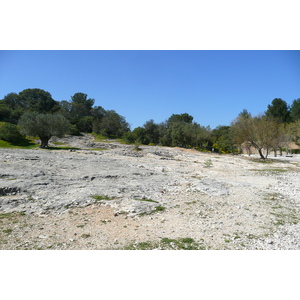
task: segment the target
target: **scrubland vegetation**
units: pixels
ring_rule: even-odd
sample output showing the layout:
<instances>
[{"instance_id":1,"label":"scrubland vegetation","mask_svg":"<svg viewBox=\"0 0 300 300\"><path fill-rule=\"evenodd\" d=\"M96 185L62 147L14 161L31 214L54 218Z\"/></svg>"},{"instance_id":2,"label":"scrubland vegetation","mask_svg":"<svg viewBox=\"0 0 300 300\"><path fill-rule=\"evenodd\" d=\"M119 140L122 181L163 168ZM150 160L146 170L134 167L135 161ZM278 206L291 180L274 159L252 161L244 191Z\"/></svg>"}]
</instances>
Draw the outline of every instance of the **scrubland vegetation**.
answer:
<instances>
[{"instance_id":1,"label":"scrubland vegetation","mask_svg":"<svg viewBox=\"0 0 300 300\"><path fill-rule=\"evenodd\" d=\"M65 134L78 135L82 132L92 134L99 139L118 139L122 142L137 145L150 145L177 146L187 148L194 148L201 151L211 151L221 153L239 153L243 149L255 148L264 160L270 151L281 154L283 150L287 150L291 143L300 144L300 98L296 99L289 106L283 99L275 98L264 113L254 117L245 108L229 126L221 125L212 130L209 126L205 127L193 121L193 116L186 113L178 114L172 114L165 122L155 123L152 119L145 122L143 126L131 129L125 118L113 110L106 110L100 106L94 106L95 100L82 93L75 93L69 101L65 100L57 101L53 99L50 93L41 89L26 89L18 93L11 92L0 101L0 147L36 147L34 140L39 139L41 148L48 148L48 142L52 136L61 136ZM262 148L267 152L263 154ZM297 152L297 148L292 151Z\"/></svg>"}]
</instances>

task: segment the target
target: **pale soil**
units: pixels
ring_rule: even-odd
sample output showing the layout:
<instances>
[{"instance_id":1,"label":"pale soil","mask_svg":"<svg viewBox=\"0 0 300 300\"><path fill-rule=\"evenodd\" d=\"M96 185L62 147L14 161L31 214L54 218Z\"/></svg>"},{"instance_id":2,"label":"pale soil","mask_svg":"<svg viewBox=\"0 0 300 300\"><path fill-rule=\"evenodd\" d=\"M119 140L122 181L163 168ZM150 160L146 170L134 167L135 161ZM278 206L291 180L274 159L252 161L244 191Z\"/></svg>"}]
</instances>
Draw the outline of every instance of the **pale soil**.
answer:
<instances>
[{"instance_id":1,"label":"pale soil","mask_svg":"<svg viewBox=\"0 0 300 300\"><path fill-rule=\"evenodd\" d=\"M118 148L95 153L93 157L86 152L56 152L57 157L85 160L78 168L73 164L68 171L82 184L72 186L56 185L57 189L69 191L62 197L67 204L68 196L76 198L77 188L81 195L91 193L86 197L90 201L95 189L101 190L103 194L111 196L120 195L120 200L114 201L84 202L84 205L73 205L68 207L44 211L30 211L20 214L22 205L10 208L7 199L27 196L25 192L21 195L8 195L0 196L0 203L8 203L0 209L0 249L123 249L133 243L139 249L138 243L145 242L152 243L152 248L167 249L159 242L164 238L179 240L183 238L192 238L200 249L300 249L299 211L300 197L300 165L297 157L279 159L271 164L256 162L246 157L203 153L197 151L177 148L143 147L137 157L128 146L119 144ZM0 160L3 176L0 180L0 189L12 183L3 175L12 174L16 177L13 159L25 152L6 150L2 150ZM147 199L156 200L165 210L144 214L140 214L130 207L131 203L147 203L137 200L143 197ZM36 199L34 205L51 200L44 197L47 187L51 195L50 185L41 185L38 191L32 189L31 196ZM67 144L87 149L87 142L91 142L90 138L85 137L80 142L69 139ZM44 150L35 150L26 154L38 156L43 161L48 157ZM95 175L96 179L85 183L78 176L83 173L88 176ZM96 168L96 162L106 161L107 168ZM15 185L24 183L25 178L14 180ZM114 177L117 172L121 176L124 171L123 179ZM69 166L60 164L64 171ZM7 161L8 151L12 160ZM24 169L31 166L24 163ZM106 174L113 174L108 179ZM51 168L56 166L54 160ZM157 151L162 151L158 156Z\"/></svg>"}]
</instances>

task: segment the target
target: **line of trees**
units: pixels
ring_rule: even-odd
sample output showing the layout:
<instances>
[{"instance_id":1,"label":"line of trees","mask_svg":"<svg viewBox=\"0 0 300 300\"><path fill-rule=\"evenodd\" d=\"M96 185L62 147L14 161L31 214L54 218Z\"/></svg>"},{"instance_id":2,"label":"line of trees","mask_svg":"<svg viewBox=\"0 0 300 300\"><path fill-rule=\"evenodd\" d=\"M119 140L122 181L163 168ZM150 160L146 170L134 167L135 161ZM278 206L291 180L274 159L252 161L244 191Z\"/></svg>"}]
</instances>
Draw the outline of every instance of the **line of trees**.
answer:
<instances>
[{"instance_id":1,"label":"line of trees","mask_svg":"<svg viewBox=\"0 0 300 300\"><path fill-rule=\"evenodd\" d=\"M274 151L276 157L278 150L281 156L283 151L287 150L291 142L295 142L299 147L300 143L300 98L294 100L290 107L283 99L275 98L264 113L257 116L252 116L245 108L229 126L219 126L212 130L208 127L204 127L194 122L193 117L187 114L173 115L165 122L160 124L155 124L153 120L148 121L144 125L133 130L125 135L125 139L129 142L139 142L143 144L159 144L165 146L193 147L201 150L205 150L223 153L237 153L242 151L242 147L246 148L250 152L251 147L255 148L263 159L267 158L270 151Z\"/></svg>"},{"instance_id":2,"label":"line of trees","mask_svg":"<svg viewBox=\"0 0 300 300\"><path fill-rule=\"evenodd\" d=\"M287 150L291 142L295 142L299 147L300 143L300 98L293 101L292 106L290 106L283 100L279 98L275 98L270 105L268 105L266 112L257 116L253 116L245 109L241 112L237 118L232 122L231 127L232 134L234 138L234 142L238 145L242 145L247 148L250 155L250 148L253 147L257 150L261 158L265 159L268 155L270 151L274 151L276 157L279 150L281 156L283 149ZM265 154L263 154L263 149L265 150Z\"/></svg>"},{"instance_id":3,"label":"line of trees","mask_svg":"<svg viewBox=\"0 0 300 300\"><path fill-rule=\"evenodd\" d=\"M90 98L85 93L75 93L69 101L55 101L49 92L37 88L33 89L26 89L18 93L10 93L0 100L0 121L11 124L12 125L3 124L0 128L0 138L12 142L17 140L11 137L15 134L7 134L7 131L16 131L18 126L20 135L38 136L41 141L41 148L48 147L48 141L53 135L60 136L66 133L77 135L81 132L101 134L106 137L117 138L121 138L125 133L130 131L130 127L125 118L113 110L106 110L100 106L94 106L95 100ZM19 140L23 137L19 135Z\"/></svg>"},{"instance_id":4,"label":"line of trees","mask_svg":"<svg viewBox=\"0 0 300 300\"><path fill-rule=\"evenodd\" d=\"M67 133L75 135L81 132L98 134L110 138L121 138L128 143L133 143L168 146L191 147L204 151L211 151L225 153L237 153L242 146L249 149L255 147L262 158L266 158L270 150L281 153L292 141L300 144L300 98L294 100L290 107L282 98L275 98L264 113L253 117L245 108L229 126L219 126L212 130L193 121L193 116L186 113L180 114L173 114L164 122L158 124L151 119L142 126L138 127L131 131L126 119L113 110L106 110L100 106L94 106L95 100L82 93L76 93L67 100L57 101L53 99L50 93L41 89L26 89L18 93L10 93L0 100L0 139L6 140L15 143L26 135L39 137L41 141L41 147L47 147L49 139L53 136L61 136ZM268 152L263 154L263 148Z\"/></svg>"},{"instance_id":5,"label":"line of trees","mask_svg":"<svg viewBox=\"0 0 300 300\"><path fill-rule=\"evenodd\" d=\"M133 131L126 133L124 137L125 141L132 143L151 144L156 145L169 146L190 147L206 149L211 147L210 135L211 131L209 127L205 127L193 121L193 117L186 113L181 114L173 114L164 122L157 124L152 120L147 121L142 127L136 127Z\"/></svg>"}]
</instances>

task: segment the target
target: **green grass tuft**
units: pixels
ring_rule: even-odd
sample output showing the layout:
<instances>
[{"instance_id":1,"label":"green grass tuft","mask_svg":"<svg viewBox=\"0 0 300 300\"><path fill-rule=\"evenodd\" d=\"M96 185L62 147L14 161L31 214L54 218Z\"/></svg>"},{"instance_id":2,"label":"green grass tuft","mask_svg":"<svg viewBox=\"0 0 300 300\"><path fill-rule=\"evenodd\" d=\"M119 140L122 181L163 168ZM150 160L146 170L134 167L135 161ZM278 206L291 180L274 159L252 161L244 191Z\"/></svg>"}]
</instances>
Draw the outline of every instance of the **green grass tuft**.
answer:
<instances>
[{"instance_id":1,"label":"green grass tuft","mask_svg":"<svg viewBox=\"0 0 300 300\"><path fill-rule=\"evenodd\" d=\"M166 210L165 209L165 207L158 205L160 206L157 206L153 212L158 212Z\"/></svg>"},{"instance_id":2,"label":"green grass tuft","mask_svg":"<svg viewBox=\"0 0 300 300\"><path fill-rule=\"evenodd\" d=\"M153 242L149 241L138 243L133 243L125 247L125 250L151 250L155 249L164 250L204 250L207 248L202 244L203 240L200 242L196 242L194 239L190 238L184 238L174 239L166 238L162 238L161 240L157 242Z\"/></svg>"},{"instance_id":3,"label":"green grass tuft","mask_svg":"<svg viewBox=\"0 0 300 300\"><path fill-rule=\"evenodd\" d=\"M107 196L108 195L92 195L93 196L90 196L96 200L96 202L104 200L114 200L115 198Z\"/></svg>"},{"instance_id":4,"label":"green grass tuft","mask_svg":"<svg viewBox=\"0 0 300 300\"><path fill-rule=\"evenodd\" d=\"M149 202L158 203L160 202L150 199L136 199L134 200L140 201L144 201Z\"/></svg>"},{"instance_id":5,"label":"green grass tuft","mask_svg":"<svg viewBox=\"0 0 300 300\"><path fill-rule=\"evenodd\" d=\"M2 231L7 234L11 234L13 230L14 229L9 229L11 228L4 230Z\"/></svg>"},{"instance_id":6,"label":"green grass tuft","mask_svg":"<svg viewBox=\"0 0 300 300\"><path fill-rule=\"evenodd\" d=\"M92 235L88 234L82 234L81 237L84 238L88 238Z\"/></svg>"}]
</instances>

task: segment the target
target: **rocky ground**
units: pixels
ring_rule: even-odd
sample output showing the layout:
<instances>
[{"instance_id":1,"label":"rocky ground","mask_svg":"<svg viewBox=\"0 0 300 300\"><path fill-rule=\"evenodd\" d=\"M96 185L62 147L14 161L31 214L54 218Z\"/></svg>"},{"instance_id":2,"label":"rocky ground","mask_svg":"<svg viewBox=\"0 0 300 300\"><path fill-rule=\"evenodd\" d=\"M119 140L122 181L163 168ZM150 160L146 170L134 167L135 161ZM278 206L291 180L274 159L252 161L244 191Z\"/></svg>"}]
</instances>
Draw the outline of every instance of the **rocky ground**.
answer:
<instances>
[{"instance_id":1,"label":"rocky ground","mask_svg":"<svg viewBox=\"0 0 300 300\"><path fill-rule=\"evenodd\" d=\"M142 146L137 150L133 146L120 144L112 141L97 144L89 134L81 137L68 137L51 141L79 148L75 150L42 150L0 149L0 249L300 249L300 160L298 156L269 159L264 162L257 158L227 155L220 155L176 148Z\"/></svg>"}]
</instances>

